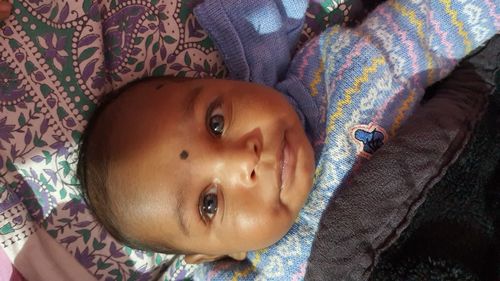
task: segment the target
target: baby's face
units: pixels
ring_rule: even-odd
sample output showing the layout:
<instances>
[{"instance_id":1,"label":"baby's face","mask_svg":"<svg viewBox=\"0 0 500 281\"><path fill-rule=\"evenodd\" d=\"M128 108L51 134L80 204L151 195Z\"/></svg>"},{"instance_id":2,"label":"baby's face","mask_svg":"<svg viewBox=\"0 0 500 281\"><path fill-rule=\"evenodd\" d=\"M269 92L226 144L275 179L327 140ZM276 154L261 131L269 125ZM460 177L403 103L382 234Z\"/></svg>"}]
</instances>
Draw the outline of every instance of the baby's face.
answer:
<instances>
[{"instance_id":1,"label":"baby's face","mask_svg":"<svg viewBox=\"0 0 500 281\"><path fill-rule=\"evenodd\" d=\"M129 90L116 104L117 124L111 132L113 142L111 162L109 172L111 196L118 196L126 202L127 214L121 223L129 234L137 239L189 253L222 255L264 248L274 243L285 235L295 220L311 189L314 169L313 151L296 113L283 96L275 90L255 84L234 81L209 79L176 81L155 80L140 84Z\"/></svg>"}]
</instances>

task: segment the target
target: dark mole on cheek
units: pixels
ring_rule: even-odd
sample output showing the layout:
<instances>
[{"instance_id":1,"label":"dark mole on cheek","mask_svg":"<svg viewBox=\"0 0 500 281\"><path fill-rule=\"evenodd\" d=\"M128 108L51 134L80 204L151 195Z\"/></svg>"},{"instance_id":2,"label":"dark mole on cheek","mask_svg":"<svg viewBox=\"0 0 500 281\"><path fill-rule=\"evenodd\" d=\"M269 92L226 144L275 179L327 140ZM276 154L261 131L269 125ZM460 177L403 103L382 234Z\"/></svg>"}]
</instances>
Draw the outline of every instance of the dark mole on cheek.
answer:
<instances>
[{"instance_id":1,"label":"dark mole on cheek","mask_svg":"<svg viewBox=\"0 0 500 281\"><path fill-rule=\"evenodd\" d=\"M181 159L184 160L188 158L189 154L186 150L182 150L182 151L179 156L180 156Z\"/></svg>"}]
</instances>

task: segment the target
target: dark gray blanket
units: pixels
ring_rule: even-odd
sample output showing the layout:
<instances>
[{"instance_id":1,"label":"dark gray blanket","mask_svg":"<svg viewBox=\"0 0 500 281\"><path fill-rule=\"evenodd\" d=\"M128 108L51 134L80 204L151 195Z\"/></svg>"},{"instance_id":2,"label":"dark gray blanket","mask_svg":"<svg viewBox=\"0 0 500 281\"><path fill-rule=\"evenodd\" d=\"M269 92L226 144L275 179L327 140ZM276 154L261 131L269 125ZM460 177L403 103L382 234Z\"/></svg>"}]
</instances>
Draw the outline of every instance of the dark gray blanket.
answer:
<instances>
[{"instance_id":1,"label":"dark gray blanket","mask_svg":"<svg viewBox=\"0 0 500 281\"><path fill-rule=\"evenodd\" d=\"M381 263L384 267L374 271L382 252L392 245L411 222L419 207L425 200L430 189L441 180L447 171L460 155L474 131L476 125L485 112L493 89L494 71L500 64L499 56L500 46L498 35L483 50L463 62L446 80L429 90L430 97L401 129L397 136L384 145L364 167L356 174L351 176L351 184L336 194L323 214L307 269L306 280L366 280L374 270L373 280L413 280L409 275L393 275L391 271L401 271L401 263L393 266L390 264L406 258L398 255L400 248L394 250L393 255L385 258ZM430 280L425 270L415 280ZM456 235L461 236L466 229L456 228ZM447 267L446 260L437 265ZM405 241L411 241L411 232ZM430 236L429 241L434 241L436 237ZM498 123L489 125L498 127Z\"/></svg>"}]
</instances>

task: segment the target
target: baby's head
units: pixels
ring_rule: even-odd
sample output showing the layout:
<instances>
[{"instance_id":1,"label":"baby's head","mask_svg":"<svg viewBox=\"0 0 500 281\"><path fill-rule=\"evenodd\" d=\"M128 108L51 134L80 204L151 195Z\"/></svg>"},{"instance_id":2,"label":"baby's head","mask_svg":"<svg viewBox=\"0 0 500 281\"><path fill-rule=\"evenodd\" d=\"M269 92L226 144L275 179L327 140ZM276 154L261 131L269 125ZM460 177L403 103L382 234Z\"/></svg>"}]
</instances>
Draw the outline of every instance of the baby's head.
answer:
<instances>
[{"instance_id":1,"label":"baby's head","mask_svg":"<svg viewBox=\"0 0 500 281\"><path fill-rule=\"evenodd\" d=\"M283 237L293 224L311 189L314 170L313 151L295 111L281 94L268 87L238 81L207 79L178 79L160 77L142 80L127 86L98 109L90 122L83 139L78 167L78 173L87 202L97 218L116 239L132 247L162 252L179 253L199 257L199 261L226 255L236 255L269 246Z\"/></svg>"}]
</instances>

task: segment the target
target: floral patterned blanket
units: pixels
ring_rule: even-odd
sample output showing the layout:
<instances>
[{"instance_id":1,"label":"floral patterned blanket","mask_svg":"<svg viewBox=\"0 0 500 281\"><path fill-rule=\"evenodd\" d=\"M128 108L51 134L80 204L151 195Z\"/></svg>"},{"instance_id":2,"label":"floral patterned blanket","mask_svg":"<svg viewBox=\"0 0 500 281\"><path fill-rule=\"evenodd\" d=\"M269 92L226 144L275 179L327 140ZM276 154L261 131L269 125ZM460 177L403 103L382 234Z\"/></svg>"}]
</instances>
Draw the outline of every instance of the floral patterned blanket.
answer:
<instances>
[{"instance_id":1,"label":"floral patterned blanket","mask_svg":"<svg viewBox=\"0 0 500 281\"><path fill-rule=\"evenodd\" d=\"M76 265L84 268L98 280L119 280L182 279L188 274L185 263L180 259L172 262L172 256L135 250L117 243L92 217L80 196L75 171L79 139L88 119L102 95L140 77L158 75L223 78L227 71L212 43L196 21L191 9L201 0L85 0L81 1L59 0L15 0L13 14L0 27L0 246L12 262L25 277L32 276L29 269L15 259L24 248L45 241L34 237L52 237L62 249L75 258ZM360 2L340 0L311 1L301 39L301 44L329 25L348 22L351 11L360 11ZM163 273L170 264L167 274Z\"/></svg>"}]
</instances>

